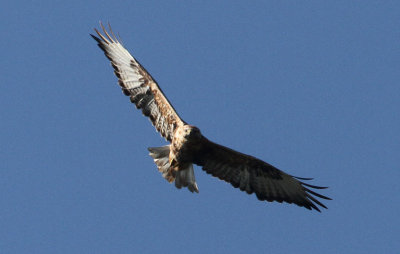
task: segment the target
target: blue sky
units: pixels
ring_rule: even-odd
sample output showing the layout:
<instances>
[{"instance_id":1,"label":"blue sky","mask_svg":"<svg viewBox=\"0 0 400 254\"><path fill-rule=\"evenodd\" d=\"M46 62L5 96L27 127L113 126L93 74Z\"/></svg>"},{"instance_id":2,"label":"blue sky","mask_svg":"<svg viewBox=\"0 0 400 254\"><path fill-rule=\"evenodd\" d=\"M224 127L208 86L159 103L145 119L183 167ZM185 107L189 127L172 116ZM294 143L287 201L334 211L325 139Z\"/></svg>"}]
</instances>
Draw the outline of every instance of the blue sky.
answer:
<instances>
[{"instance_id":1,"label":"blue sky","mask_svg":"<svg viewBox=\"0 0 400 254\"><path fill-rule=\"evenodd\" d=\"M0 253L328 253L396 253L399 249L399 226L400 102L400 3L393 1L283 1L6 1L0 10L2 25L0 84ZM330 208L319 213L292 205L262 202L205 173L199 168L195 168L200 194L195 195L185 190L178 190L163 179L149 156L146 147L166 144L146 119L121 93L109 63L90 36L100 20L111 23L115 32L119 33L126 47L152 74L183 119L200 128L209 139L264 160L293 175L315 178L313 184L331 187L321 193L334 199L324 203Z\"/></svg>"}]
</instances>

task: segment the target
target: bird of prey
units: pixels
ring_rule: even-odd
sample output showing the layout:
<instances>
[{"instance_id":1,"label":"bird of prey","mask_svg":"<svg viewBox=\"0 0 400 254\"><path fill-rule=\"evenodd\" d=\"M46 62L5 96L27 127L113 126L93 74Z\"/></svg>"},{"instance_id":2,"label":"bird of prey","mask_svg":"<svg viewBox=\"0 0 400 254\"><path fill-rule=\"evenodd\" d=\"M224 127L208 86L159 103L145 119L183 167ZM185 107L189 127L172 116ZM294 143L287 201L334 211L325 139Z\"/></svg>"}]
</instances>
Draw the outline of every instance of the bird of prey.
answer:
<instances>
[{"instance_id":1,"label":"bird of prey","mask_svg":"<svg viewBox=\"0 0 400 254\"><path fill-rule=\"evenodd\" d=\"M215 143L205 138L197 127L186 123L178 114L166 97L155 80L138 61L128 52L117 38L109 26L109 33L100 22L103 34L99 30L94 29L98 36L91 35L110 61L118 80L119 85L125 95L130 97L130 101L148 117L157 130L170 144L165 146L148 148L150 154L162 175L170 183L174 182L177 188L187 187L192 192L199 192L194 173L193 164L201 166L204 171L229 183L234 187L250 194L254 193L260 201L272 201L292 203L310 210L314 209L320 211L319 207L327 208L316 197L329 200L331 199L311 190L327 188L308 184L303 181L312 179L292 176L261 160Z\"/></svg>"}]
</instances>

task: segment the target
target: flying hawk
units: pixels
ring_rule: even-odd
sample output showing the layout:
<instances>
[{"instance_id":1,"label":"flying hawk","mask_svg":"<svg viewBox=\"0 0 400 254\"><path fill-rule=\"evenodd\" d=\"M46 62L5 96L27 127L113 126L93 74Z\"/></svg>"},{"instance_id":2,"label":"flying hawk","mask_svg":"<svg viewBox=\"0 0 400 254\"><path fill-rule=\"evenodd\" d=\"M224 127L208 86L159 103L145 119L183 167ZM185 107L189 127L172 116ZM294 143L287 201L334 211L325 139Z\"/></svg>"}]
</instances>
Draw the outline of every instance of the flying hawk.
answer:
<instances>
[{"instance_id":1,"label":"flying hawk","mask_svg":"<svg viewBox=\"0 0 400 254\"><path fill-rule=\"evenodd\" d=\"M126 50L109 27L110 34L100 22L104 35L94 28L98 36L91 35L97 42L99 47L103 50L106 57L110 60L119 84L123 91L143 114L148 117L157 130L170 144L165 146L148 148L150 154L162 175L170 183L174 182L177 188L187 187L191 192L199 192L195 179L193 164L201 166L204 171L229 183L234 187L250 194L254 192L259 200L293 203L310 210L314 209L320 211L317 205L324 208L328 208L314 197L330 200L331 199L313 191L310 189L323 189L327 188L311 185L299 180L311 180L311 178L294 177L257 158L233 150L210 141L200 133L199 128L188 124L182 120L166 97L157 83L141 64Z\"/></svg>"}]
</instances>

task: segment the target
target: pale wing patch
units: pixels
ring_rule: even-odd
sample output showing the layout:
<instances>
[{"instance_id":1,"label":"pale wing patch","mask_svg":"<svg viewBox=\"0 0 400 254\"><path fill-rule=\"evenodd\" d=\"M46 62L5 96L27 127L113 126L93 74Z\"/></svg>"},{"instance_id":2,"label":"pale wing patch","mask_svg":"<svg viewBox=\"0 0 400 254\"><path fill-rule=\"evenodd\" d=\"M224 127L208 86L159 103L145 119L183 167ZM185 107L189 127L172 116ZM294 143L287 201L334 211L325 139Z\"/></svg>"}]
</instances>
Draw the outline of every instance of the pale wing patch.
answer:
<instances>
[{"instance_id":1,"label":"pale wing patch","mask_svg":"<svg viewBox=\"0 0 400 254\"><path fill-rule=\"evenodd\" d=\"M111 35L106 31L103 25L101 25L104 35L96 29L95 30L99 37L91 36L98 42L98 46L103 50L106 56L111 62L115 75L119 78L118 82L122 89L124 94L130 97L131 102L135 104L137 108L142 110L142 112L145 116L149 117L152 123L160 134L169 141L171 141L176 127L184 124L157 84L151 76L139 62L126 50L113 33L110 26L109 28Z\"/></svg>"}]
</instances>

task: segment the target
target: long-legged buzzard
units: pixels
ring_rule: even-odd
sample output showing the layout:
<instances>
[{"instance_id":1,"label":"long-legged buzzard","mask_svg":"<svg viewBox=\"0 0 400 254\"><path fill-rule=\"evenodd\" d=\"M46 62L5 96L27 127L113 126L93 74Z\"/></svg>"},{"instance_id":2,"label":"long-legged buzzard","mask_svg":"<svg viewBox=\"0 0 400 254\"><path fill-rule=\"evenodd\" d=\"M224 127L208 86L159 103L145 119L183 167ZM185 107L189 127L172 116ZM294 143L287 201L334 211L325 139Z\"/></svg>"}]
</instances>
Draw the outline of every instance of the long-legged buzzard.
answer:
<instances>
[{"instance_id":1,"label":"long-legged buzzard","mask_svg":"<svg viewBox=\"0 0 400 254\"><path fill-rule=\"evenodd\" d=\"M310 185L299 180L311 180L307 178L294 177L259 159L233 150L210 141L202 135L198 128L188 124L181 119L156 82L146 70L122 45L109 27L110 33L101 25L104 35L95 29L98 36L90 35L97 41L98 45L104 52L106 56L111 62L115 74L118 78L118 82L123 91L143 114L149 118L156 129L171 144L166 146L149 148L150 154L162 175L169 182L174 182L177 188L187 187L191 192L199 192L196 182L192 164L197 164L208 173L229 183L234 187L250 194L254 192L259 200L293 203L306 208L320 211L317 205L326 209L326 206L315 198L331 199L311 190L327 188Z\"/></svg>"}]
</instances>

